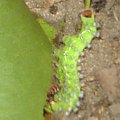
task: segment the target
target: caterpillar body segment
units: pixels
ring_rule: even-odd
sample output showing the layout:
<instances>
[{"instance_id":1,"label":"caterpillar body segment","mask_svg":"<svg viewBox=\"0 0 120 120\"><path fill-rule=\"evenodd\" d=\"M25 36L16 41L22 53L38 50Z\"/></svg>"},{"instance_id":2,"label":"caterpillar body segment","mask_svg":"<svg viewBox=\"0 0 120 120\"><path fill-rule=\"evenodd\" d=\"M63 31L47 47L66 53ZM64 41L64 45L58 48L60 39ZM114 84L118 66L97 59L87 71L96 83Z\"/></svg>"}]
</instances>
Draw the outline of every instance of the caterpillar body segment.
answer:
<instances>
[{"instance_id":1,"label":"caterpillar body segment","mask_svg":"<svg viewBox=\"0 0 120 120\"><path fill-rule=\"evenodd\" d=\"M54 101L51 105L47 105L45 108L46 111L51 112L63 111L64 112L70 112L71 110L75 111L80 105L79 99L82 93L81 93L80 89L81 87L79 79L78 69L77 64L79 57L82 53L85 48L90 44L92 40L95 36L96 32L96 25L95 20L93 15L90 17L86 17L82 15L81 14L82 25L81 29L81 33L77 35L71 36L65 36L63 39L64 47L55 50L55 52L54 52L57 59L57 68L56 73L59 81L60 87L61 88L59 92L58 93L54 95Z\"/></svg>"}]
</instances>

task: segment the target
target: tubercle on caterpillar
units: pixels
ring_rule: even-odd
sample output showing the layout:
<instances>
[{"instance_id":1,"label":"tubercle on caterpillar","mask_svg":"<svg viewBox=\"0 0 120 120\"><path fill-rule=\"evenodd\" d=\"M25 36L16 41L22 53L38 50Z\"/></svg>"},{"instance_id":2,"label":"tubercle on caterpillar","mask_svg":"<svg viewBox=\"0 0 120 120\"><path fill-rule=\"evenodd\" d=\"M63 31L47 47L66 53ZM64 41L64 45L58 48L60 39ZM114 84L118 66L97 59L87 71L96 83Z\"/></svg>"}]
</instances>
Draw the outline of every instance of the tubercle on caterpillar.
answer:
<instances>
[{"instance_id":1,"label":"tubercle on caterpillar","mask_svg":"<svg viewBox=\"0 0 120 120\"><path fill-rule=\"evenodd\" d=\"M83 94L80 90L81 88L81 87L79 79L77 64L79 57L82 53L84 49L85 48L91 43L92 39L96 36L96 32L97 30L93 12L90 10L85 10L81 15L81 19L82 23L81 32L80 34L72 36L65 36L63 39L64 47L63 47L59 49L55 49L54 53L57 59L56 61L57 67L56 72L59 82L60 89L59 92L56 93L52 96L54 97L52 102L51 103L46 105L44 109L49 113L61 111L65 112L67 116L72 110L75 112L80 105L79 97Z\"/></svg>"}]
</instances>

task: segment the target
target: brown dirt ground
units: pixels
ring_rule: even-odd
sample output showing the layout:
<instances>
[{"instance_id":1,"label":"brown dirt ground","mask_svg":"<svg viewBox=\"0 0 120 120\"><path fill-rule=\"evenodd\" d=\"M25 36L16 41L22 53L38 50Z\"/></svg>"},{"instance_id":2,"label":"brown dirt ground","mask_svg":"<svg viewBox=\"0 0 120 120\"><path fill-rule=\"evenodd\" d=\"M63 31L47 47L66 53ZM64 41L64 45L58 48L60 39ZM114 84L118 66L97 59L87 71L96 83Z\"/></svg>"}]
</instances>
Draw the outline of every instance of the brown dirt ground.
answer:
<instances>
[{"instance_id":1,"label":"brown dirt ground","mask_svg":"<svg viewBox=\"0 0 120 120\"><path fill-rule=\"evenodd\" d=\"M80 107L78 112L76 113L72 113L68 116L66 116L60 113L55 114L53 120L120 120L120 64L120 0L93 0L92 6L94 10L96 13L96 20L100 25L100 29L98 30L100 33L100 37L93 40L91 49L85 49L85 55L81 58L82 62L80 65L82 68L81 73L82 73L84 77L81 81L82 85L82 90L83 90L85 94L83 100L81 100L81 107ZM49 23L53 25L62 32L58 35L58 42L62 40L63 35L69 34L70 35L76 34L79 30L81 21L79 16L82 11L84 7L83 0L25 0L26 3L30 9L35 15L37 18L42 17ZM64 26L60 24L65 23Z\"/></svg>"}]
</instances>

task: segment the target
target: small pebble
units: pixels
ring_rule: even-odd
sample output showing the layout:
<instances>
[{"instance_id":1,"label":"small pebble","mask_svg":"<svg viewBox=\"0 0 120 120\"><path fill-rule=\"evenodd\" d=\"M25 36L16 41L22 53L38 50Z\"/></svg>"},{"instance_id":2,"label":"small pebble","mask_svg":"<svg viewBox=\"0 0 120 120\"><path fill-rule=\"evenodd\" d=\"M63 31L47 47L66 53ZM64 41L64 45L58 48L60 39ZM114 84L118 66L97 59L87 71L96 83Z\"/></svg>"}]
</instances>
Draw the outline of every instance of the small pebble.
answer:
<instances>
[{"instance_id":1,"label":"small pebble","mask_svg":"<svg viewBox=\"0 0 120 120\"><path fill-rule=\"evenodd\" d=\"M87 82L91 82L95 81L95 76L90 76L87 78L86 79Z\"/></svg>"},{"instance_id":2,"label":"small pebble","mask_svg":"<svg viewBox=\"0 0 120 120\"><path fill-rule=\"evenodd\" d=\"M81 63L83 61L80 59L78 59L78 63Z\"/></svg>"},{"instance_id":3,"label":"small pebble","mask_svg":"<svg viewBox=\"0 0 120 120\"><path fill-rule=\"evenodd\" d=\"M68 116L69 116L70 112L66 112L65 115Z\"/></svg>"},{"instance_id":4,"label":"small pebble","mask_svg":"<svg viewBox=\"0 0 120 120\"><path fill-rule=\"evenodd\" d=\"M79 93L79 98L83 98L84 96L84 92L82 90L80 94Z\"/></svg>"},{"instance_id":5,"label":"small pebble","mask_svg":"<svg viewBox=\"0 0 120 120\"><path fill-rule=\"evenodd\" d=\"M115 64L120 64L120 58L119 58L115 60Z\"/></svg>"},{"instance_id":6,"label":"small pebble","mask_svg":"<svg viewBox=\"0 0 120 120\"><path fill-rule=\"evenodd\" d=\"M81 54L81 57L84 57L85 55L83 51Z\"/></svg>"},{"instance_id":7,"label":"small pebble","mask_svg":"<svg viewBox=\"0 0 120 120\"><path fill-rule=\"evenodd\" d=\"M80 79L83 79L84 77L84 75L79 73L78 76L79 74Z\"/></svg>"},{"instance_id":8,"label":"small pebble","mask_svg":"<svg viewBox=\"0 0 120 120\"><path fill-rule=\"evenodd\" d=\"M102 105L101 107L98 112L100 113L98 114L102 114L104 111L104 107Z\"/></svg>"},{"instance_id":9,"label":"small pebble","mask_svg":"<svg viewBox=\"0 0 120 120\"><path fill-rule=\"evenodd\" d=\"M81 71L82 70L81 66L78 66L78 70Z\"/></svg>"},{"instance_id":10,"label":"small pebble","mask_svg":"<svg viewBox=\"0 0 120 120\"><path fill-rule=\"evenodd\" d=\"M86 47L88 47L88 49L92 48L92 45L90 44Z\"/></svg>"},{"instance_id":11,"label":"small pebble","mask_svg":"<svg viewBox=\"0 0 120 120\"><path fill-rule=\"evenodd\" d=\"M77 111L78 113L78 108L75 108L73 111L76 113Z\"/></svg>"},{"instance_id":12,"label":"small pebble","mask_svg":"<svg viewBox=\"0 0 120 120\"><path fill-rule=\"evenodd\" d=\"M94 35L95 37L99 38L100 37L100 33L99 32L95 32Z\"/></svg>"}]
</instances>

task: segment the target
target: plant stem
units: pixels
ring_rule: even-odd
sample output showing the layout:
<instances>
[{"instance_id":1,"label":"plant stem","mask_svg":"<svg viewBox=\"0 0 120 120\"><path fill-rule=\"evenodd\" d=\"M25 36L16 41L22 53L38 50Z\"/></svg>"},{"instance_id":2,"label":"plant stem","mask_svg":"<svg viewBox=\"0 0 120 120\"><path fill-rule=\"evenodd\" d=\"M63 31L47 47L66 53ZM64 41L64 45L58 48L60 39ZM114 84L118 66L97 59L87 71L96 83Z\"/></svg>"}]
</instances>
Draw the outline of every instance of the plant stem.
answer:
<instances>
[{"instance_id":1,"label":"plant stem","mask_svg":"<svg viewBox=\"0 0 120 120\"><path fill-rule=\"evenodd\" d=\"M85 0L85 9L89 9L91 4L91 0Z\"/></svg>"}]
</instances>

